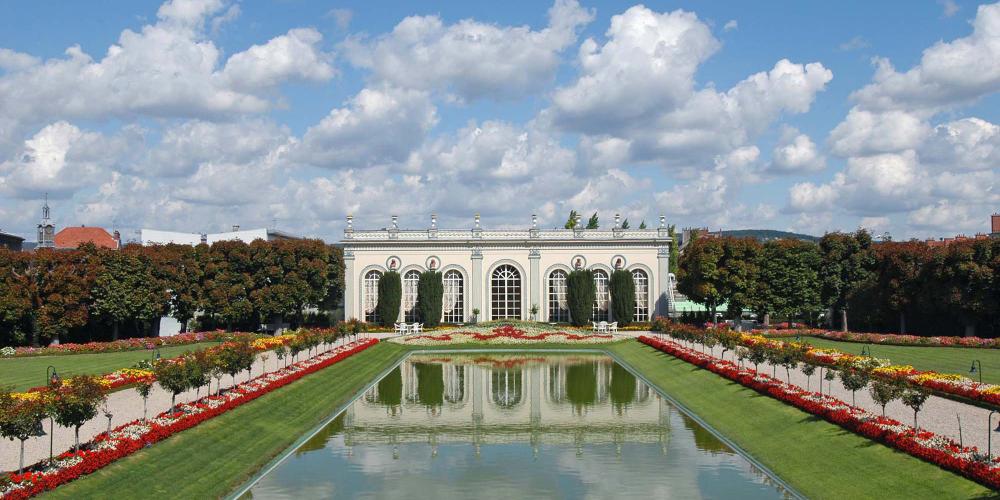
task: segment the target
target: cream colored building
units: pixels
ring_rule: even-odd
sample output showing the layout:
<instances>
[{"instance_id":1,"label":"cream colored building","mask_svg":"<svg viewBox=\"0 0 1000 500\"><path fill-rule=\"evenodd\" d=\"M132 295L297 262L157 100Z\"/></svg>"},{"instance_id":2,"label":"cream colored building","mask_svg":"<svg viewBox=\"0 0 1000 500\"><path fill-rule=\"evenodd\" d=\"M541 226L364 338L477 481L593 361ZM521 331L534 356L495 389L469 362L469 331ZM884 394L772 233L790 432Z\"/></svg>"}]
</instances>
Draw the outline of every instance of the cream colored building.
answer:
<instances>
[{"instance_id":1,"label":"cream colored building","mask_svg":"<svg viewBox=\"0 0 1000 500\"><path fill-rule=\"evenodd\" d=\"M430 269L441 271L445 287L443 321L447 323L463 323L473 320L473 310L479 310L478 320L515 319L561 322L570 321L566 304L566 276L575 267L594 270L597 293L591 320L615 321L610 309L608 280L613 269L630 270L636 284L635 320L644 321L655 315L667 315L672 305L672 276L669 272L669 247L671 243L663 215L656 229L621 229L617 215L612 229L539 229L534 215L529 229L482 229L478 214L471 229L439 229L434 215L427 229L400 229L395 215L390 227L377 230L355 230L352 217L348 216L343 240L345 265L345 317L375 322L379 277L390 269L399 272L404 283L400 321L415 321L415 305L420 272ZM532 318L532 306L537 306L537 314Z\"/></svg>"}]
</instances>

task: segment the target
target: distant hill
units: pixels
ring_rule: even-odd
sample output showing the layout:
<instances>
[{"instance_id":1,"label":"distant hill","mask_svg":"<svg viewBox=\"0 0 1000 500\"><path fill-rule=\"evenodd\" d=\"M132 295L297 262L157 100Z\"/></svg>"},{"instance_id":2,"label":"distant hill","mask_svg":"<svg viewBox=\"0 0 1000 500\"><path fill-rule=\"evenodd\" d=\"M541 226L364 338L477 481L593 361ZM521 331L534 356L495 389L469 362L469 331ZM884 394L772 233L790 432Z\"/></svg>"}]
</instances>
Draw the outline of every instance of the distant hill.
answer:
<instances>
[{"instance_id":1,"label":"distant hill","mask_svg":"<svg viewBox=\"0 0 1000 500\"><path fill-rule=\"evenodd\" d=\"M775 239L795 239L813 242L817 242L821 239L819 237L803 234L784 231L763 229L748 229L744 230L725 230L718 232L723 236L742 238L751 237L763 242Z\"/></svg>"}]
</instances>

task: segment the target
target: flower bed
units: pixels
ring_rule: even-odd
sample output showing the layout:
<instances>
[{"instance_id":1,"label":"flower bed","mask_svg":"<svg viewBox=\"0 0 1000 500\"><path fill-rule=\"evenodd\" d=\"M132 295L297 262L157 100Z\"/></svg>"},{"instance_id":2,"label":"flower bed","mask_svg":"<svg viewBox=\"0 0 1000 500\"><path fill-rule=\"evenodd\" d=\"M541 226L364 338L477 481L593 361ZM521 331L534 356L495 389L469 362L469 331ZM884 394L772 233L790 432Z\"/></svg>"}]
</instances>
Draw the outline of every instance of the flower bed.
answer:
<instances>
[{"instance_id":1,"label":"flower bed","mask_svg":"<svg viewBox=\"0 0 1000 500\"><path fill-rule=\"evenodd\" d=\"M642 336L638 339L644 343L684 361L713 372L763 394L787 403L858 434L885 444L995 489L1000 487L1000 459L992 459L983 455L974 447L963 447L948 438L903 424L895 420L873 414L830 396L807 391L797 386L788 384L749 368L742 368L733 363L689 349L671 341Z\"/></svg>"},{"instance_id":2,"label":"flower bed","mask_svg":"<svg viewBox=\"0 0 1000 500\"><path fill-rule=\"evenodd\" d=\"M588 344L613 342L622 338L609 334L586 334L570 333L562 331L537 331L532 333L512 325L502 325L488 331L462 330L448 331L438 334L407 336L392 338L390 342L408 345L443 345L477 343L492 345L503 345L545 343Z\"/></svg>"},{"instance_id":3,"label":"flower bed","mask_svg":"<svg viewBox=\"0 0 1000 500\"><path fill-rule=\"evenodd\" d=\"M170 436L253 400L376 344L379 340L371 339L340 347L240 384L219 396L207 396L194 402L178 405L178 412L165 412L150 420L136 420L115 428L110 433L101 433L79 451L62 453L51 465L41 462L22 474L8 474L9 483L0 483L0 499L17 499L28 498L100 469L117 460Z\"/></svg>"},{"instance_id":4,"label":"flower bed","mask_svg":"<svg viewBox=\"0 0 1000 500\"><path fill-rule=\"evenodd\" d=\"M776 331L763 329L759 331L769 337L784 337L809 336L836 341L906 346L953 347L980 348L1000 348L1000 338L961 337L951 336L945 336L927 337L911 335L871 333L843 332L818 329L796 329Z\"/></svg>"},{"instance_id":5,"label":"flower bed","mask_svg":"<svg viewBox=\"0 0 1000 500\"><path fill-rule=\"evenodd\" d=\"M158 347L185 345L204 342L233 340L242 337L257 337L257 335L248 333L235 333L218 330L217 331L188 333L165 337L150 337L132 338L106 342L68 343L37 348L33 347L6 347L0 350L0 357L23 357L80 354L90 354L139 350L149 350Z\"/></svg>"}]
</instances>

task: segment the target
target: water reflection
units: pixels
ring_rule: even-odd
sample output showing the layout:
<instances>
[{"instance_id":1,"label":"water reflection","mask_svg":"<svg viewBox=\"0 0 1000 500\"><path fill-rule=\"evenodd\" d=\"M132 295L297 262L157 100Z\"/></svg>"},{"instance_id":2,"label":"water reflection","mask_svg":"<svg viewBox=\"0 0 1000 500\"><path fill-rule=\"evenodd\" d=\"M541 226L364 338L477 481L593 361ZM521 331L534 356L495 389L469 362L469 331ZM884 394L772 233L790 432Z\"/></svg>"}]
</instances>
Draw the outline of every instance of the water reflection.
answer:
<instances>
[{"instance_id":1,"label":"water reflection","mask_svg":"<svg viewBox=\"0 0 1000 500\"><path fill-rule=\"evenodd\" d=\"M347 497L440 497L444 498L593 497L645 496L775 498L782 494L744 459L677 410L628 371L603 355L433 355L414 355L392 371L252 489L255 498Z\"/></svg>"}]
</instances>

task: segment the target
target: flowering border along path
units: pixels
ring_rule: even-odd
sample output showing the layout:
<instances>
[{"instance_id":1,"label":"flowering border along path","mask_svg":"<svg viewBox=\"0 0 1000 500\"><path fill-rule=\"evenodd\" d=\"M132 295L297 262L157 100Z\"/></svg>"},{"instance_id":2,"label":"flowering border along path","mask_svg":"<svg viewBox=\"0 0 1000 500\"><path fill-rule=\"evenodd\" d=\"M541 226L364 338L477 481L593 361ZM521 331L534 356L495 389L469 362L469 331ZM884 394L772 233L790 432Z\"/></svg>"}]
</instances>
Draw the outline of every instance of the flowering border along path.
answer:
<instances>
[{"instance_id":1,"label":"flowering border along path","mask_svg":"<svg viewBox=\"0 0 1000 500\"><path fill-rule=\"evenodd\" d=\"M781 338L803 336L808 336L836 341L858 343L867 343L883 345L906 346L950 347L996 349L1000 347L1000 338L940 336L929 337L901 334L849 332L834 331L821 329L795 328L773 329L762 328L753 330L770 338Z\"/></svg>"},{"instance_id":2,"label":"flowering border along path","mask_svg":"<svg viewBox=\"0 0 1000 500\"><path fill-rule=\"evenodd\" d=\"M639 341L686 362L708 370L760 393L789 404L870 439L877 441L995 489L1000 489L1000 459L991 459L974 447L963 447L951 440L928 431L919 430L892 419L880 416L850 405L834 397L807 391L797 386L788 384L749 368L742 368L729 361L723 360L689 349L671 341L666 341L642 335Z\"/></svg>"},{"instance_id":3,"label":"flowering border along path","mask_svg":"<svg viewBox=\"0 0 1000 500\"><path fill-rule=\"evenodd\" d=\"M378 339L369 339L343 346L255 378L227 390L222 395L208 396L193 402L178 404L176 412L167 411L150 420L136 420L113 429L110 434L102 433L86 444L77 452L70 451L62 454L51 464L40 462L22 474L10 474L10 484L0 486L0 498L5 500L29 498L102 468L143 448L249 402L299 379L341 361L378 343Z\"/></svg>"},{"instance_id":4,"label":"flowering border along path","mask_svg":"<svg viewBox=\"0 0 1000 500\"><path fill-rule=\"evenodd\" d=\"M425 346L474 343L507 345L543 343L564 343L568 344L581 343L591 344L612 342L625 338L607 334L577 334L553 330L530 332L512 325L504 325L492 329L490 332L464 330L448 331L437 334L395 337L390 342L408 345L420 345Z\"/></svg>"}]
</instances>

